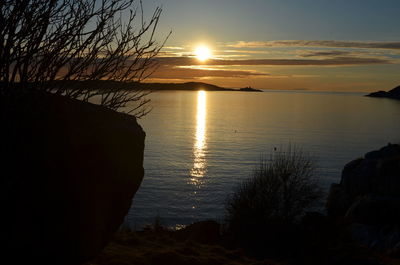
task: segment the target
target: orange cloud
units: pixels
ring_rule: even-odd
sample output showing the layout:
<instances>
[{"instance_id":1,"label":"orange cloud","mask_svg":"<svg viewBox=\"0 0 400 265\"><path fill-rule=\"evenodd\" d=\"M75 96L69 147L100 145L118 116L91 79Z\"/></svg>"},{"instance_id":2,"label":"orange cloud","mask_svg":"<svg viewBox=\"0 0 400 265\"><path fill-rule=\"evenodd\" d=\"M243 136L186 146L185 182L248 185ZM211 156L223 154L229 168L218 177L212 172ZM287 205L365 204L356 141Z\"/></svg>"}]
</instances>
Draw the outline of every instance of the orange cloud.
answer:
<instances>
[{"instance_id":1,"label":"orange cloud","mask_svg":"<svg viewBox=\"0 0 400 265\"><path fill-rule=\"evenodd\" d=\"M187 68L173 67L164 65L159 67L155 73L150 77L153 79L195 79L211 77L233 77L238 78L249 77L264 76L268 76L268 74L251 71L241 70L218 70L191 68Z\"/></svg>"},{"instance_id":2,"label":"orange cloud","mask_svg":"<svg viewBox=\"0 0 400 265\"><path fill-rule=\"evenodd\" d=\"M325 47L348 48L356 48L379 49L400 49L400 42L373 42L351 41L317 41L295 40L284 40L280 41L240 41L236 43L227 45L228 47L241 48L250 48L273 47Z\"/></svg>"},{"instance_id":3,"label":"orange cloud","mask_svg":"<svg viewBox=\"0 0 400 265\"><path fill-rule=\"evenodd\" d=\"M156 59L159 65L164 66L185 66L208 65L212 66L216 65L227 66L227 65L232 66L271 66L276 65L295 66L299 66L303 65L308 66L334 66L357 65L366 65L389 64L393 63L389 59L383 58L374 58L352 57L347 57L343 56L339 57L324 59L246 59L242 60L214 59L207 60L205 63L202 63L197 60L193 58L187 57L164 57Z\"/></svg>"}]
</instances>

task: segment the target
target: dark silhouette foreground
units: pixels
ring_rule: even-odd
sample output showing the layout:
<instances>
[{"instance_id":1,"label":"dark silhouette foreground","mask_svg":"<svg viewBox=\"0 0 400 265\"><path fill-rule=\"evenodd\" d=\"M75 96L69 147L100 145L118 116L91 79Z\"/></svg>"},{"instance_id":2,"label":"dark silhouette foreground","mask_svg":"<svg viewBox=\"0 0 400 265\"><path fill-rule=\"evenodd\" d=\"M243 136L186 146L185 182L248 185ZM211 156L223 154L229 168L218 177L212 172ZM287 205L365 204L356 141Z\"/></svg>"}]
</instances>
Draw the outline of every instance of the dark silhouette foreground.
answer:
<instances>
[{"instance_id":1,"label":"dark silhouette foreground","mask_svg":"<svg viewBox=\"0 0 400 265\"><path fill-rule=\"evenodd\" d=\"M146 107L148 91L139 90L128 92L117 86L110 86L99 90L95 87L85 86L79 88L68 86L69 81L81 81L106 80L122 82L139 82L145 79L155 71L155 63L153 59L160 51L168 37L163 42L159 43L153 38L162 12L162 8L157 8L146 22L142 5L142 1L138 0L62 0L37 1L33 0L17 0L15 1L0 1L0 84L0 95L4 95L21 88L26 89L30 88L64 95L68 97L91 102L96 98L96 103L114 110L123 110L139 117L144 115L149 111ZM128 104L128 109L124 108Z\"/></svg>"},{"instance_id":2,"label":"dark silhouette foreground","mask_svg":"<svg viewBox=\"0 0 400 265\"><path fill-rule=\"evenodd\" d=\"M371 93L365 96L373 97L384 98L399 99L400 101L400 86L396 86L398 87L392 89L392 90L385 92L387 91L380 91Z\"/></svg>"},{"instance_id":3,"label":"dark silhouette foreground","mask_svg":"<svg viewBox=\"0 0 400 265\"><path fill-rule=\"evenodd\" d=\"M321 194L318 184L313 159L299 148L290 146L286 149L274 151L269 160L261 159L259 166L254 172L252 177L243 181L229 198L226 206L228 229L241 246L261 255L269 251L271 255L289 251L298 243L296 233L299 233L298 223L307 208L319 198Z\"/></svg>"},{"instance_id":4,"label":"dark silhouette foreground","mask_svg":"<svg viewBox=\"0 0 400 265\"><path fill-rule=\"evenodd\" d=\"M2 211L1 230L3 245L1 254L8 264L77 264L94 256L108 243L112 235L121 224L130 207L132 198L139 186L143 177L143 157L145 133L137 123L135 117L113 111L88 103L38 91L31 91L21 98L0 98L1 148L1 207Z\"/></svg>"}]
</instances>

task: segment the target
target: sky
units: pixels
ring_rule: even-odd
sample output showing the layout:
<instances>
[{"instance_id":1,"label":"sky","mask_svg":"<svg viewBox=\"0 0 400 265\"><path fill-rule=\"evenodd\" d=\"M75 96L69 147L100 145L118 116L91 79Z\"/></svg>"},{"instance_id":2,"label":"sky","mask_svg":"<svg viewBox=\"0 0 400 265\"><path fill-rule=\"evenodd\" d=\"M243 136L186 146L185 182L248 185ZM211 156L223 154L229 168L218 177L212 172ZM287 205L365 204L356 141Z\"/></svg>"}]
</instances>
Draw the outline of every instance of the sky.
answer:
<instances>
[{"instance_id":1,"label":"sky","mask_svg":"<svg viewBox=\"0 0 400 265\"><path fill-rule=\"evenodd\" d=\"M400 5L400 1L393 0L261 0L147 0L144 3L145 15L149 16L156 6L162 6L163 10L156 37L161 42L172 29L172 33L158 57L159 69L146 81L151 82L181 82L196 81L205 82L227 87L251 87L265 89L298 89L336 91L363 91L388 90L400 84ZM210 50L211 54L205 61L197 59L196 50L200 45Z\"/></svg>"}]
</instances>

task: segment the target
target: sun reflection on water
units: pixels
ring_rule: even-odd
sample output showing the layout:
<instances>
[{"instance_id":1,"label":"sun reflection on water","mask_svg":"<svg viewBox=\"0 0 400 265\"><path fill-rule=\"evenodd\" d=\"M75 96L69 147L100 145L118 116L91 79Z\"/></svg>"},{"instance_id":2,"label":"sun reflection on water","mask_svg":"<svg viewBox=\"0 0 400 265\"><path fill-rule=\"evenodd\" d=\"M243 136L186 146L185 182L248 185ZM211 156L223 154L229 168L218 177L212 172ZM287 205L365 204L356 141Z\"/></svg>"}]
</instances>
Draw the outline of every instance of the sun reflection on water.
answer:
<instances>
[{"instance_id":1,"label":"sun reflection on water","mask_svg":"<svg viewBox=\"0 0 400 265\"><path fill-rule=\"evenodd\" d=\"M205 176L206 170L206 107L207 109L206 102L206 91L198 91L197 98L196 126L195 141L193 148L193 158L194 156L193 166L190 172L191 179L191 183L197 185L201 185L201 178Z\"/></svg>"}]
</instances>

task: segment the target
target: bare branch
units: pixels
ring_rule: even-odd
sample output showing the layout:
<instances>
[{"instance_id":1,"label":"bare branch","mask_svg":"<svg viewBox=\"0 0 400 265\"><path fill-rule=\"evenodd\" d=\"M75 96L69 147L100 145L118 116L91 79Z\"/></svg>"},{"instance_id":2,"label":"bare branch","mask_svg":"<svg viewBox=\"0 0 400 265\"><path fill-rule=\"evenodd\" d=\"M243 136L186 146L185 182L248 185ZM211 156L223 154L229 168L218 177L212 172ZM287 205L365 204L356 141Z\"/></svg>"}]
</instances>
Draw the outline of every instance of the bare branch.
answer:
<instances>
[{"instance_id":1,"label":"bare branch","mask_svg":"<svg viewBox=\"0 0 400 265\"><path fill-rule=\"evenodd\" d=\"M148 21L144 19L142 0L8 0L0 2L0 93L3 94L17 88L30 88L39 89L81 100L95 102L111 109L125 111L126 107L130 107L126 112L139 116L145 115L149 111L145 107L149 100L144 98L149 93L140 89L133 91L135 84L150 76L157 69L153 58L158 54L171 33L169 33L163 42L158 43L154 40L154 36L162 10L158 6ZM117 82L102 81L107 87L98 87L100 82L86 82L85 81L105 80ZM119 81L126 85L118 85Z\"/></svg>"}]
</instances>

